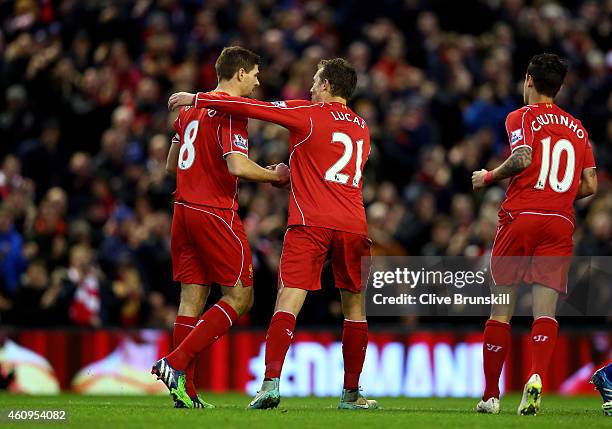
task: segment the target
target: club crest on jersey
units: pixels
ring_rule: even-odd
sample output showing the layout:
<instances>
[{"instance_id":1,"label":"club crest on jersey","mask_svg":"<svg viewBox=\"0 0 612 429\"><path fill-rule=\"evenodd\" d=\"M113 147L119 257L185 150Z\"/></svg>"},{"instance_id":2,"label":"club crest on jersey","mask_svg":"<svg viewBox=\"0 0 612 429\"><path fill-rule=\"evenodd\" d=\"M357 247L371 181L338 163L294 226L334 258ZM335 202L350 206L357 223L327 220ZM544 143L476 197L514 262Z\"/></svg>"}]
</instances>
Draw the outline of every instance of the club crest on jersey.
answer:
<instances>
[{"instance_id":1,"label":"club crest on jersey","mask_svg":"<svg viewBox=\"0 0 612 429\"><path fill-rule=\"evenodd\" d=\"M277 107L287 107L287 106L286 102L282 101L273 101L272 104Z\"/></svg>"},{"instance_id":2,"label":"club crest on jersey","mask_svg":"<svg viewBox=\"0 0 612 429\"><path fill-rule=\"evenodd\" d=\"M513 145L524 138L523 137L521 128L516 130L512 131L510 140L510 144Z\"/></svg>"},{"instance_id":3,"label":"club crest on jersey","mask_svg":"<svg viewBox=\"0 0 612 429\"><path fill-rule=\"evenodd\" d=\"M238 147L242 149L247 150L248 148L248 139L245 138L239 134L235 134L233 144Z\"/></svg>"}]
</instances>

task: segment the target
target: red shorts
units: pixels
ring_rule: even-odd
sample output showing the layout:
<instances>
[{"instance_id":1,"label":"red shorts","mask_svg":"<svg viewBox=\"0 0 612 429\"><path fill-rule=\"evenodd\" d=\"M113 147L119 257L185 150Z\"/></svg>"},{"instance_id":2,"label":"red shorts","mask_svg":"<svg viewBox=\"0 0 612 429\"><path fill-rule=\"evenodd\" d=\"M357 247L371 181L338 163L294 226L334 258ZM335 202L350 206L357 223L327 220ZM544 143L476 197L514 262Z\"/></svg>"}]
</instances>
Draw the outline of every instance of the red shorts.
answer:
<instances>
[{"instance_id":1,"label":"red shorts","mask_svg":"<svg viewBox=\"0 0 612 429\"><path fill-rule=\"evenodd\" d=\"M362 286L362 269L368 269L370 262L370 251L371 241L367 236L320 227L296 226L289 228L285 235L279 271L279 287L283 287L303 289L308 291L321 289L321 272L328 255L330 256L336 288L344 289L350 292L359 293L367 280L366 278ZM367 258L362 264L362 256Z\"/></svg>"},{"instance_id":2,"label":"red shorts","mask_svg":"<svg viewBox=\"0 0 612 429\"><path fill-rule=\"evenodd\" d=\"M171 248L174 281L191 284L209 284L214 283L224 286L234 286L240 279L244 287L253 285L253 275L252 258L245 232L239 217L233 210L226 210L180 202L176 202L174 206L174 214L172 223Z\"/></svg>"},{"instance_id":3,"label":"red shorts","mask_svg":"<svg viewBox=\"0 0 612 429\"><path fill-rule=\"evenodd\" d=\"M502 286L526 284L537 284L554 289L561 293L567 293L567 278L573 253L573 222L567 217L551 213L522 212L509 221L500 221L492 248L491 269L492 277L495 284Z\"/></svg>"}]
</instances>

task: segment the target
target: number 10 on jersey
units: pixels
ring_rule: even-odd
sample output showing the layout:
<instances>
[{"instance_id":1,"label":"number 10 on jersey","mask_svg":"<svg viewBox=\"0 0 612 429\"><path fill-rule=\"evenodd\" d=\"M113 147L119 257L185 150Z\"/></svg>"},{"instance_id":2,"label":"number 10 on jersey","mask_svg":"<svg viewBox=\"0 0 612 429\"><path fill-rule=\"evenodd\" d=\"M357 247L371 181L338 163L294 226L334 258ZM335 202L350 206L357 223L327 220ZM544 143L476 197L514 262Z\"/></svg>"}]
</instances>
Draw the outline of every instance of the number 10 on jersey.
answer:
<instances>
[{"instance_id":1,"label":"number 10 on jersey","mask_svg":"<svg viewBox=\"0 0 612 429\"><path fill-rule=\"evenodd\" d=\"M346 185L350 178L350 176L341 172L351 160L353 152L353 141L347 134L340 132L334 132L332 136L332 143L340 143L344 145L344 154L330 167L325 174L325 180ZM362 176L361 166L363 158L363 140L359 140L355 142L357 147L355 174L352 181L352 186L357 187Z\"/></svg>"}]
</instances>

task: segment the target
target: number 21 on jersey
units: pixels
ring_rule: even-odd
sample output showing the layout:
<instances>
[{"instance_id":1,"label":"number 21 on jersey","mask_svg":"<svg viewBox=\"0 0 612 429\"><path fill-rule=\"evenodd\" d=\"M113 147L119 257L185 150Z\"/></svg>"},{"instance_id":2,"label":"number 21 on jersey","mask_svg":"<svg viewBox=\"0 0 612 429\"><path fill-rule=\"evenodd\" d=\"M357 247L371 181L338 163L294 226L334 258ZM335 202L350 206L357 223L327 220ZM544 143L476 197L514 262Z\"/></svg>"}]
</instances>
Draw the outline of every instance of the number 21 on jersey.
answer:
<instances>
[{"instance_id":1,"label":"number 21 on jersey","mask_svg":"<svg viewBox=\"0 0 612 429\"><path fill-rule=\"evenodd\" d=\"M193 164L195 160L195 147L194 145L198 131L199 123L197 120L192 120L187 126L184 131L181 145L178 158L178 167L182 170L186 170L190 168Z\"/></svg>"},{"instance_id":2,"label":"number 21 on jersey","mask_svg":"<svg viewBox=\"0 0 612 429\"><path fill-rule=\"evenodd\" d=\"M350 178L350 176L341 172L351 160L353 152L353 141L347 134L340 132L334 132L332 136L332 143L340 143L344 145L344 154L329 168L325 174L325 180L346 185ZM358 187L362 175L361 166L363 158L363 140L359 140L355 142L357 148L355 174L351 182L352 187Z\"/></svg>"}]
</instances>

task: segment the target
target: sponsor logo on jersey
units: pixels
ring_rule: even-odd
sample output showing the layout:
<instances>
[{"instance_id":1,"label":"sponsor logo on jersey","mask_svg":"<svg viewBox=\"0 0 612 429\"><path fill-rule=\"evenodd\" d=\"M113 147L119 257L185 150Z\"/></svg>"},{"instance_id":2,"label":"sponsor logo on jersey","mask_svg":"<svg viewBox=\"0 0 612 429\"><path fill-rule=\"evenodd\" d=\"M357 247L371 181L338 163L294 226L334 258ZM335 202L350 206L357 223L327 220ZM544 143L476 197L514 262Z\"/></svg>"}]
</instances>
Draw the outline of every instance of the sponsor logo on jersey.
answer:
<instances>
[{"instance_id":1,"label":"sponsor logo on jersey","mask_svg":"<svg viewBox=\"0 0 612 429\"><path fill-rule=\"evenodd\" d=\"M277 107L287 107L287 106L286 102L282 101L274 101L271 103Z\"/></svg>"},{"instance_id":2,"label":"sponsor logo on jersey","mask_svg":"<svg viewBox=\"0 0 612 429\"><path fill-rule=\"evenodd\" d=\"M217 113L217 111L210 109L208 109L207 114L210 118L214 117Z\"/></svg>"},{"instance_id":3,"label":"sponsor logo on jersey","mask_svg":"<svg viewBox=\"0 0 612 429\"><path fill-rule=\"evenodd\" d=\"M539 334L541 335L539 335L533 336L534 343L535 342L546 342L548 340L548 336Z\"/></svg>"},{"instance_id":4,"label":"sponsor logo on jersey","mask_svg":"<svg viewBox=\"0 0 612 429\"><path fill-rule=\"evenodd\" d=\"M238 147L243 149L246 150L248 149L248 139L244 138L243 136L239 134L235 134L233 144Z\"/></svg>"},{"instance_id":5,"label":"sponsor logo on jersey","mask_svg":"<svg viewBox=\"0 0 612 429\"><path fill-rule=\"evenodd\" d=\"M516 130L512 131L510 141L511 145L513 145L524 138L523 137L521 128Z\"/></svg>"}]
</instances>

